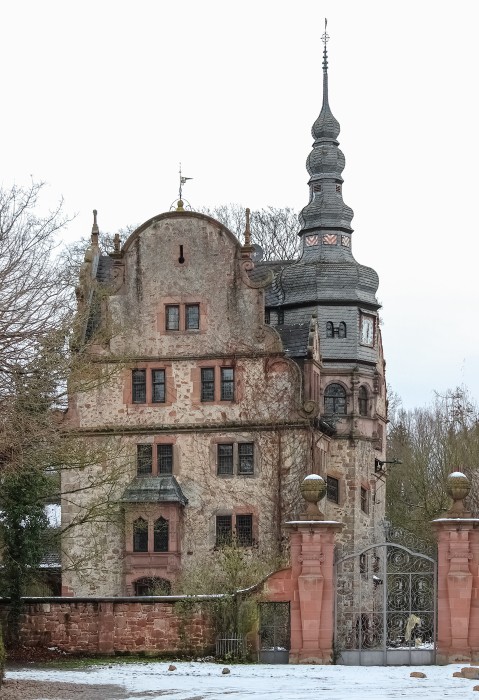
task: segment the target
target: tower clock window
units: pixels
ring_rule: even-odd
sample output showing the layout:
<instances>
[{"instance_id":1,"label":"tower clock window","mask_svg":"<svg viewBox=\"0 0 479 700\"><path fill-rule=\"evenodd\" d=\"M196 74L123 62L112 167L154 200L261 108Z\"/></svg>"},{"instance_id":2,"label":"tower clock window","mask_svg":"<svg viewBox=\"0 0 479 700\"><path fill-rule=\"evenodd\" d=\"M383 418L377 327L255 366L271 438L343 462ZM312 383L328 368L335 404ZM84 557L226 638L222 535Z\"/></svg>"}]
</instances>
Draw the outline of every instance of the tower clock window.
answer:
<instances>
[{"instance_id":1,"label":"tower clock window","mask_svg":"<svg viewBox=\"0 0 479 700\"><path fill-rule=\"evenodd\" d=\"M341 415L346 415L346 391L342 385L335 383L327 385L324 395L324 405L325 413L330 415L334 414Z\"/></svg>"}]
</instances>

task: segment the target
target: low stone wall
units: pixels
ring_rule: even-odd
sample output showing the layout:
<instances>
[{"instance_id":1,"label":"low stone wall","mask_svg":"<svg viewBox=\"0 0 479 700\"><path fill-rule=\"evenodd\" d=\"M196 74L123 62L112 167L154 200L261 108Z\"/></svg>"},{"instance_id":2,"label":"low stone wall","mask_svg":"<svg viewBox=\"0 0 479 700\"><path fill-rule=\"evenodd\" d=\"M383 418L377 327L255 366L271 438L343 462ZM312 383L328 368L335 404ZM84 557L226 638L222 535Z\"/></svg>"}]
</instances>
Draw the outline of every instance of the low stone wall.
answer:
<instances>
[{"instance_id":1,"label":"low stone wall","mask_svg":"<svg viewBox=\"0 0 479 700\"><path fill-rule=\"evenodd\" d=\"M21 620L20 643L26 646L55 647L68 653L87 654L107 654L124 653L157 655L170 653L181 654L209 654L214 647L214 633L209 615L207 597L203 600L193 603L175 597L163 597L133 598L27 598ZM0 615L5 619L8 611L8 600L0 601Z\"/></svg>"}]
</instances>

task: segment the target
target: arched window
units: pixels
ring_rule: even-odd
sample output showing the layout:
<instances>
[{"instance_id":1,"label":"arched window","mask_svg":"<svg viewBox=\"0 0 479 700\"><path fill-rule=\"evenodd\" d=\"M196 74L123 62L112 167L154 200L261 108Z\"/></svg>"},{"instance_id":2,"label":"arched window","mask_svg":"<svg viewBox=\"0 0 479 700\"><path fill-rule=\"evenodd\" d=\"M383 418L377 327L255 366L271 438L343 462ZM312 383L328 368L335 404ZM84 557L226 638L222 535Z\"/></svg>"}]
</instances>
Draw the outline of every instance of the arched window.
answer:
<instances>
[{"instance_id":1,"label":"arched window","mask_svg":"<svg viewBox=\"0 0 479 700\"><path fill-rule=\"evenodd\" d=\"M345 322L340 322L338 326L338 337L341 338L346 338L346 326Z\"/></svg>"},{"instance_id":2,"label":"arched window","mask_svg":"<svg viewBox=\"0 0 479 700\"><path fill-rule=\"evenodd\" d=\"M169 525L167 520L162 517L154 522L154 552L168 552Z\"/></svg>"},{"instance_id":3,"label":"arched window","mask_svg":"<svg viewBox=\"0 0 479 700\"><path fill-rule=\"evenodd\" d=\"M148 522L141 517L134 521L133 526L133 552L148 552Z\"/></svg>"},{"instance_id":4,"label":"arched window","mask_svg":"<svg viewBox=\"0 0 479 700\"><path fill-rule=\"evenodd\" d=\"M324 406L326 414L333 414L346 415L346 391L340 384L332 383L327 386L324 395Z\"/></svg>"},{"instance_id":5,"label":"arched window","mask_svg":"<svg viewBox=\"0 0 479 700\"><path fill-rule=\"evenodd\" d=\"M368 416L368 394L367 390L365 386L360 386L359 389L358 394L359 414L363 416Z\"/></svg>"},{"instance_id":6,"label":"arched window","mask_svg":"<svg viewBox=\"0 0 479 700\"><path fill-rule=\"evenodd\" d=\"M171 595L171 582L160 577L144 577L136 580L134 583L135 596L162 595Z\"/></svg>"},{"instance_id":7,"label":"arched window","mask_svg":"<svg viewBox=\"0 0 479 700\"><path fill-rule=\"evenodd\" d=\"M326 337L329 338L333 338L334 336L334 330L333 323L331 322L327 322L326 327Z\"/></svg>"}]
</instances>

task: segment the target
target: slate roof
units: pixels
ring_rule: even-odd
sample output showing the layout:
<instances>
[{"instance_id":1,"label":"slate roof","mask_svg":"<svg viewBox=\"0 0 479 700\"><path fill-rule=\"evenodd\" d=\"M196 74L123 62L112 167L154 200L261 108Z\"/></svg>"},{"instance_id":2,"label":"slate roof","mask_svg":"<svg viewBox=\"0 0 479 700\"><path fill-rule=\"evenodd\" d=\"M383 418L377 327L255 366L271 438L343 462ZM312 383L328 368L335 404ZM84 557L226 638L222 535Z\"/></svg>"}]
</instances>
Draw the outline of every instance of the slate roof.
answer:
<instances>
[{"instance_id":1,"label":"slate roof","mask_svg":"<svg viewBox=\"0 0 479 700\"><path fill-rule=\"evenodd\" d=\"M307 351L310 328L309 322L289 325L277 326L275 328L281 337L285 354L290 357L307 357Z\"/></svg>"},{"instance_id":2,"label":"slate roof","mask_svg":"<svg viewBox=\"0 0 479 700\"><path fill-rule=\"evenodd\" d=\"M188 500L183 493L180 486L174 476L169 475L167 476L144 476L135 478L124 491L121 501L125 503L144 502L155 503L160 502L175 503L179 503L184 506L188 504Z\"/></svg>"}]
</instances>

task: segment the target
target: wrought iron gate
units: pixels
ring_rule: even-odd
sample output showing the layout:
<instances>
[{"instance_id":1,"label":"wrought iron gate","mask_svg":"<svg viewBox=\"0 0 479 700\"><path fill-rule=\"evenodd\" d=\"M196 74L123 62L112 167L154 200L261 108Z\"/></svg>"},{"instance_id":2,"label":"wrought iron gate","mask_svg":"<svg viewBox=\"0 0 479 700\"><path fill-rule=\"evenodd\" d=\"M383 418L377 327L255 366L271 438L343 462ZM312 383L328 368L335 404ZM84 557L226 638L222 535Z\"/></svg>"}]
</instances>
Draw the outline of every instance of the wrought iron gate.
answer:
<instances>
[{"instance_id":1,"label":"wrought iron gate","mask_svg":"<svg viewBox=\"0 0 479 700\"><path fill-rule=\"evenodd\" d=\"M436 618L436 561L429 556L412 551L399 544L385 543L368 547L359 552L342 558L336 564L335 646L337 663L351 665L378 665L431 664L435 662Z\"/></svg>"},{"instance_id":2,"label":"wrought iron gate","mask_svg":"<svg viewBox=\"0 0 479 700\"><path fill-rule=\"evenodd\" d=\"M289 663L290 635L290 606L289 602L279 602L275 603L259 603L259 661L262 663Z\"/></svg>"}]
</instances>

